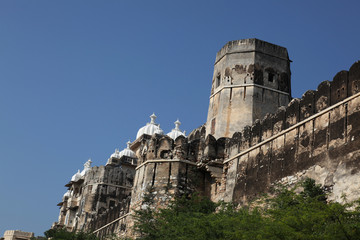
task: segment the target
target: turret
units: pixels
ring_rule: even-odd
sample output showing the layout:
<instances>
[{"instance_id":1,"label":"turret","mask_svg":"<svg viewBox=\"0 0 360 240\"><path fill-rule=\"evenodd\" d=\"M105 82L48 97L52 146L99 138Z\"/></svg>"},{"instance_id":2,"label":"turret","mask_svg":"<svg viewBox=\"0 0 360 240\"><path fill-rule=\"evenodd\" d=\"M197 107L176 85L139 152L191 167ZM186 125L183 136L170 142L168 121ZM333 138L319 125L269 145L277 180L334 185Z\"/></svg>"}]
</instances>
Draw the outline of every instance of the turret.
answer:
<instances>
[{"instance_id":1,"label":"turret","mask_svg":"<svg viewBox=\"0 0 360 240\"><path fill-rule=\"evenodd\" d=\"M246 39L228 42L217 54L215 62L207 121L206 126L206 134L212 134L215 138L226 137L231 137L234 132L241 131L244 126L253 124L256 119L261 119L268 113L274 113L281 106L287 105L291 99L290 68L290 62L286 48L282 47L256 39Z\"/></svg>"}]
</instances>

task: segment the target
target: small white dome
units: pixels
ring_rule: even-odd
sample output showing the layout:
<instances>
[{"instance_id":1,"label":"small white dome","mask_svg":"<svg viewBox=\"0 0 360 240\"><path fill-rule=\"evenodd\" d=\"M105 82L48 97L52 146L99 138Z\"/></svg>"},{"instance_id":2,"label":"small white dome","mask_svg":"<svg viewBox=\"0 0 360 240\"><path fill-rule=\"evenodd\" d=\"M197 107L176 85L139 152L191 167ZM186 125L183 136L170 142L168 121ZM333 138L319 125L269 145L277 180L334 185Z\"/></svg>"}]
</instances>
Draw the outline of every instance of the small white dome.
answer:
<instances>
[{"instance_id":1,"label":"small white dome","mask_svg":"<svg viewBox=\"0 0 360 240\"><path fill-rule=\"evenodd\" d=\"M152 135L156 133L157 134L164 134L163 130L160 127L160 125L155 123L155 119L157 118L155 114L154 113L149 117L151 118L151 122L146 124L146 125L138 130L137 134L136 139L143 135L143 134Z\"/></svg>"},{"instance_id":2,"label":"small white dome","mask_svg":"<svg viewBox=\"0 0 360 240\"><path fill-rule=\"evenodd\" d=\"M78 181L81 177L81 174L79 169L78 172L73 175L71 179L72 182L74 182Z\"/></svg>"},{"instance_id":3,"label":"small white dome","mask_svg":"<svg viewBox=\"0 0 360 240\"><path fill-rule=\"evenodd\" d=\"M181 132L179 127L181 124L181 123L178 119L175 123L174 121L175 127L176 128L172 129L173 130L166 135L170 137L174 140L178 137L180 136L184 136L185 138L185 131L183 132Z\"/></svg>"},{"instance_id":4,"label":"small white dome","mask_svg":"<svg viewBox=\"0 0 360 240\"><path fill-rule=\"evenodd\" d=\"M119 159L120 158L119 154L119 152L120 154L119 149L115 149L115 152L112 154L111 154L110 158L115 158Z\"/></svg>"},{"instance_id":5,"label":"small white dome","mask_svg":"<svg viewBox=\"0 0 360 240\"><path fill-rule=\"evenodd\" d=\"M134 152L130 149L130 145L131 143L129 140L127 143L127 148L126 148L119 153L119 158L123 156L131 157L132 158L136 158L136 156Z\"/></svg>"},{"instance_id":6,"label":"small white dome","mask_svg":"<svg viewBox=\"0 0 360 240\"><path fill-rule=\"evenodd\" d=\"M84 163L84 168L81 173L80 175L83 176L85 175L87 171L91 169L91 163L92 163L91 159L88 159L88 161Z\"/></svg>"}]
</instances>

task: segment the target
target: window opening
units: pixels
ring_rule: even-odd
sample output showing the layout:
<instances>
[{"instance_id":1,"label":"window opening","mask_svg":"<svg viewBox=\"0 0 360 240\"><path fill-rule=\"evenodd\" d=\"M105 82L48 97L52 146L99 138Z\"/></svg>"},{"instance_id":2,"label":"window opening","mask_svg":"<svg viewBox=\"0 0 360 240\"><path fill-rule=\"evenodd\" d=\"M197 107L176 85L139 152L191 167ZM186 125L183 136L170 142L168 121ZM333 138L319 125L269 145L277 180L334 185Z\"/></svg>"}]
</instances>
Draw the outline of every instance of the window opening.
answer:
<instances>
[{"instance_id":1,"label":"window opening","mask_svg":"<svg viewBox=\"0 0 360 240\"><path fill-rule=\"evenodd\" d=\"M216 78L216 87L219 87L221 78L221 77L220 73Z\"/></svg>"},{"instance_id":2,"label":"window opening","mask_svg":"<svg viewBox=\"0 0 360 240\"><path fill-rule=\"evenodd\" d=\"M270 72L268 74L268 80L269 82L273 82L274 78L274 74Z\"/></svg>"}]
</instances>

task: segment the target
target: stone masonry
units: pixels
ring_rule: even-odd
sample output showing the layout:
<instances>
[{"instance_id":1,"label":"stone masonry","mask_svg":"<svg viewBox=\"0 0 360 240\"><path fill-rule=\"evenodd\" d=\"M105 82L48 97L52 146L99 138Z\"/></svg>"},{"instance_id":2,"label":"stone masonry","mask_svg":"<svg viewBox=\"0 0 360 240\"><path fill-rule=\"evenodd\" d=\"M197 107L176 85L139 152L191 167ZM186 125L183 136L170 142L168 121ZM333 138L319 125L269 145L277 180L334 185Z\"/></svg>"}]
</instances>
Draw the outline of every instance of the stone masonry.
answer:
<instances>
[{"instance_id":1,"label":"stone masonry","mask_svg":"<svg viewBox=\"0 0 360 240\"><path fill-rule=\"evenodd\" d=\"M343 201L342 196L346 195L349 201L360 198L360 62L355 62L348 71L341 71L330 81L321 82L317 89L308 91L299 99L291 99L290 62L286 48L255 39L247 39L228 42L216 55L207 122L186 136L182 135L175 138L162 134L158 125L151 125L157 132L141 135L129 146L134 158L114 159L105 166L91 168L78 178L66 185L70 191L59 204L61 208L58 222L53 227L65 227L70 230L84 230L91 231L102 237L111 234L122 236L134 236L131 227L134 222L132 215L134 210L148 207L159 208L164 207L175 197L186 193L197 192L208 197L214 201L222 200L242 205L246 204L269 191L274 184L281 183L291 185L306 177L311 177L328 189L330 200ZM143 197L150 194L153 199L153 206L148 206Z\"/></svg>"},{"instance_id":2,"label":"stone masonry","mask_svg":"<svg viewBox=\"0 0 360 240\"><path fill-rule=\"evenodd\" d=\"M29 240L34 237L34 233L30 232L26 232L18 230L8 230L4 232L4 237L0 239L7 240Z\"/></svg>"}]
</instances>

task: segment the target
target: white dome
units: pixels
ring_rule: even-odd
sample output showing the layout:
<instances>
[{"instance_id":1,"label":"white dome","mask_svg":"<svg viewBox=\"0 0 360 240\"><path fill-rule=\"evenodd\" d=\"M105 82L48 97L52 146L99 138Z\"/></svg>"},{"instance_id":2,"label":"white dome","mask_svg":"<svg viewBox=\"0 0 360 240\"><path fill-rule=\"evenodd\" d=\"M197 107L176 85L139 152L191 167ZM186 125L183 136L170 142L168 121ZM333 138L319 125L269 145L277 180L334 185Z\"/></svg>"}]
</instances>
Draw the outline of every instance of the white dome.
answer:
<instances>
[{"instance_id":1,"label":"white dome","mask_svg":"<svg viewBox=\"0 0 360 240\"><path fill-rule=\"evenodd\" d=\"M143 127L138 130L137 134L136 139L143 135L143 134L152 135L156 133L157 134L164 134L163 130L160 127L160 125L155 123L156 116L154 113L149 117L151 118L151 122L146 124L147 125Z\"/></svg>"},{"instance_id":2,"label":"white dome","mask_svg":"<svg viewBox=\"0 0 360 240\"><path fill-rule=\"evenodd\" d=\"M71 179L72 182L74 182L78 181L81 177L81 174L79 169L78 172L73 175Z\"/></svg>"},{"instance_id":3,"label":"white dome","mask_svg":"<svg viewBox=\"0 0 360 240\"><path fill-rule=\"evenodd\" d=\"M80 175L83 176L85 175L87 171L91 169L91 163L92 163L91 159L88 159L88 161L84 163L84 168L81 173Z\"/></svg>"},{"instance_id":4,"label":"white dome","mask_svg":"<svg viewBox=\"0 0 360 240\"><path fill-rule=\"evenodd\" d=\"M113 159L113 158L118 159L120 158L119 154L119 152L120 154L119 149L115 149L115 152L112 154L111 155L106 164L107 165L112 164L114 162Z\"/></svg>"},{"instance_id":5,"label":"white dome","mask_svg":"<svg viewBox=\"0 0 360 240\"><path fill-rule=\"evenodd\" d=\"M126 148L119 153L119 158L123 156L131 157L132 158L136 158L136 156L134 152L130 149L130 145L131 143L129 140L127 143L127 148Z\"/></svg>"},{"instance_id":6,"label":"white dome","mask_svg":"<svg viewBox=\"0 0 360 240\"><path fill-rule=\"evenodd\" d=\"M110 160L111 158L115 158L119 159L120 158L119 154L119 152L120 154L119 149L115 149L115 151L112 155L111 153Z\"/></svg>"},{"instance_id":7,"label":"white dome","mask_svg":"<svg viewBox=\"0 0 360 240\"><path fill-rule=\"evenodd\" d=\"M180 131L179 127L181 124L181 123L178 119L175 123L174 121L175 127L176 128L172 129L173 130L166 135L170 137L174 140L178 137L180 136L184 136L185 138L185 131L183 132Z\"/></svg>"}]
</instances>

